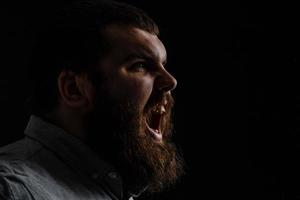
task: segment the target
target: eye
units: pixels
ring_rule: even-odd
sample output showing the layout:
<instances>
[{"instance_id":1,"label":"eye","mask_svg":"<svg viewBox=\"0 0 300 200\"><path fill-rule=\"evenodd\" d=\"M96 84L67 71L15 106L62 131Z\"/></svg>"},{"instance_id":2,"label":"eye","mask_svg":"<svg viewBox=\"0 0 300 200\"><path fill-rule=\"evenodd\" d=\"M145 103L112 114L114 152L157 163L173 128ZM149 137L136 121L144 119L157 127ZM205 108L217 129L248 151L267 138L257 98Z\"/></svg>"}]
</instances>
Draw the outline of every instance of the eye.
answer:
<instances>
[{"instance_id":1,"label":"eye","mask_svg":"<svg viewBox=\"0 0 300 200\"><path fill-rule=\"evenodd\" d=\"M131 65L130 69L137 72L142 72L147 71L148 67L147 63L143 62L138 62L134 63L133 65Z\"/></svg>"}]
</instances>

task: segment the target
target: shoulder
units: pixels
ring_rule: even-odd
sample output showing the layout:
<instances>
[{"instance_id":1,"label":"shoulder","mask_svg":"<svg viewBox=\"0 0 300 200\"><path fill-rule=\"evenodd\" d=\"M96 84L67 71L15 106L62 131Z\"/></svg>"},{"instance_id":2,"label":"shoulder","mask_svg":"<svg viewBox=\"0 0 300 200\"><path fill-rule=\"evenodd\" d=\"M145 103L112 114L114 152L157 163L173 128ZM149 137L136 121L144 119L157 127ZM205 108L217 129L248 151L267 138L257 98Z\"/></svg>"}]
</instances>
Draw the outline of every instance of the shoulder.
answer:
<instances>
[{"instance_id":1,"label":"shoulder","mask_svg":"<svg viewBox=\"0 0 300 200\"><path fill-rule=\"evenodd\" d=\"M0 147L0 163L2 163L2 161L8 161L27 160L31 158L31 157L35 155L40 151L42 150L42 146L37 142L31 139L25 138L12 143L7 145L3 147Z\"/></svg>"},{"instance_id":2,"label":"shoulder","mask_svg":"<svg viewBox=\"0 0 300 200\"><path fill-rule=\"evenodd\" d=\"M9 200L12 199L16 199L13 197L12 188L10 186L10 185L5 175L6 173L7 168L3 166L0 165L0 200L9 199Z\"/></svg>"},{"instance_id":3,"label":"shoulder","mask_svg":"<svg viewBox=\"0 0 300 200\"><path fill-rule=\"evenodd\" d=\"M0 166L0 200L14 200L16 199L33 200L31 193L27 190L22 180L14 169L10 163L4 162L1 161Z\"/></svg>"},{"instance_id":4,"label":"shoulder","mask_svg":"<svg viewBox=\"0 0 300 200\"><path fill-rule=\"evenodd\" d=\"M24 138L24 139L17 141L13 143L0 148L0 200L4 199L7 200L22 199L27 200L31 200L33 199L31 194L28 190L26 186L26 182L28 182L28 176L26 173L28 170L29 161L32 157L40 152L42 148L38 143L32 140Z\"/></svg>"}]
</instances>

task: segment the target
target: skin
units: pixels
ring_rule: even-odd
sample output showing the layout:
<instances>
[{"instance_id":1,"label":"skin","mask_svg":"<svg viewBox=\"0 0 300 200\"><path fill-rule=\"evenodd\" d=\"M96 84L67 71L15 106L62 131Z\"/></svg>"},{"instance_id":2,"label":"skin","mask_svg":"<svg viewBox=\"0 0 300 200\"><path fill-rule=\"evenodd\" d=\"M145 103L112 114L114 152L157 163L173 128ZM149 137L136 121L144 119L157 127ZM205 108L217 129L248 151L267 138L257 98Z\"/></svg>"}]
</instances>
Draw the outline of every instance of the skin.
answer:
<instances>
[{"instance_id":1,"label":"skin","mask_svg":"<svg viewBox=\"0 0 300 200\"><path fill-rule=\"evenodd\" d=\"M102 58L97 67L96 71L106 78L101 83L101 87L106 89L108 95L117 102L126 101L136 105L142 113L151 95L158 94L169 93L177 86L177 81L165 68L167 54L164 45L157 36L135 27L122 26L114 25L110 25L104 30L103 34L107 36L108 42L110 49L108 53ZM58 85L60 96L60 103L58 108L55 112L55 116L57 123L70 133L82 139L85 139L83 120L83 116L93 108L93 102L95 98L96 89L88 78L87 74L75 74L72 72L63 70L58 77Z\"/></svg>"},{"instance_id":2,"label":"skin","mask_svg":"<svg viewBox=\"0 0 300 200\"><path fill-rule=\"evenodd\" d=\"M99 70L107 77L111 77L106 86L109 90L112 97L124 99L129 99L139 106L140 110L143 110L151 94L160 91L169 92L176 87L176 80L172 75L168 73L164 66L166 62L166 51L164 45L158 38L158 37L140 29L127 27L126 29L116 26L112 26L106 29L106 34L109 35L109 39L112 51L103 61Z\"/></svg>"},{"instance_id":3,"label":"skin","mask_svg":"<svg viewBox=\"0 0 300 200\"><path fill-rule=\"evenodd\" d=\"M102 33L109 49L102 56L93 72L93 78L87 72L75 73L64 69L59 75L57 81L59 93L59 106L53 112L48 115L49 120L61 127L68 133L82 140L103 158L115 165L123 176L124 180L130 191L138 191L148 185L148 191L156 192L174 183L183 172L180 158L177 154L176 148L170 140L170 129L166 123L170 117L172 105L171 91L176 87L177 81L165 68L167 55L165 47L157 36L135 27L115 25L109 25ZM161 118L159 129L161 131L156 134L147 124L147 119L154 123L153 109L163 103L167 112Z\"/></svg>"}]
</instances>

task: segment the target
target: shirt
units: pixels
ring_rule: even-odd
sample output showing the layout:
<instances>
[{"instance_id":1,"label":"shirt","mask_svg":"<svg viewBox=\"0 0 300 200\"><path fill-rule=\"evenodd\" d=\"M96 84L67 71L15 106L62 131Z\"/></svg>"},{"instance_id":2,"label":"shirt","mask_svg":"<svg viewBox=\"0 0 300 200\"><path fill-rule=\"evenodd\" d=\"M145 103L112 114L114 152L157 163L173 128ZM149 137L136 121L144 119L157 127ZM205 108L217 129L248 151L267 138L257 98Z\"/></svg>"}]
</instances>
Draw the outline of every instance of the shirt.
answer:
<instances>
[{"instance_id":1,"label":"shirt","mask_svg":"<svg viewBox=\"0 0 300 200\"><path fill-rule=\"evenodd\" d=\"M62 129L36 116L31 116L28 124L25 130L25 137L17 142L0 148L0 199L13 200L119 200L123 199L122 179L114 167L102 160L87 146L77 138L67 133Z\"/></svg>"}]
</instances>

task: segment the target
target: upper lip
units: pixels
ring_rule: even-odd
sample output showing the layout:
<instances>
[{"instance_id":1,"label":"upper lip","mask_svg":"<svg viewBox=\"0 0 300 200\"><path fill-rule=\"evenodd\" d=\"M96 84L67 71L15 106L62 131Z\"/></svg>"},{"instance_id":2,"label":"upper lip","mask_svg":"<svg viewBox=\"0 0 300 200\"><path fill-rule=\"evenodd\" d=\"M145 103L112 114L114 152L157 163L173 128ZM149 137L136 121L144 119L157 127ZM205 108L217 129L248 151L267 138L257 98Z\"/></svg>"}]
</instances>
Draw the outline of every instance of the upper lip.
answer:
<instances>
[{"instance_id":1,"label":"upper lip","mask_svg":"<svg viewBox=\"0 0 300 200\"><path fill-rule=\"evenodd\" d=\"M166 108L165 105L161 104L159 104L155 106L152 110L152 114L158 114L162 115L166 112Z\"/></svg>"},{"instance_id":2,"label":"upper lip","mask_svg":"<svg viewBox=\"0 0 300 200\"><path fill-rule=\"evenodd\" d=\"M166 111L166 109L168 102L167 98L164 96L159 103L156 104L152 110L152 111L161 113L165 113Z\"/></svg>"}]
</instances>

